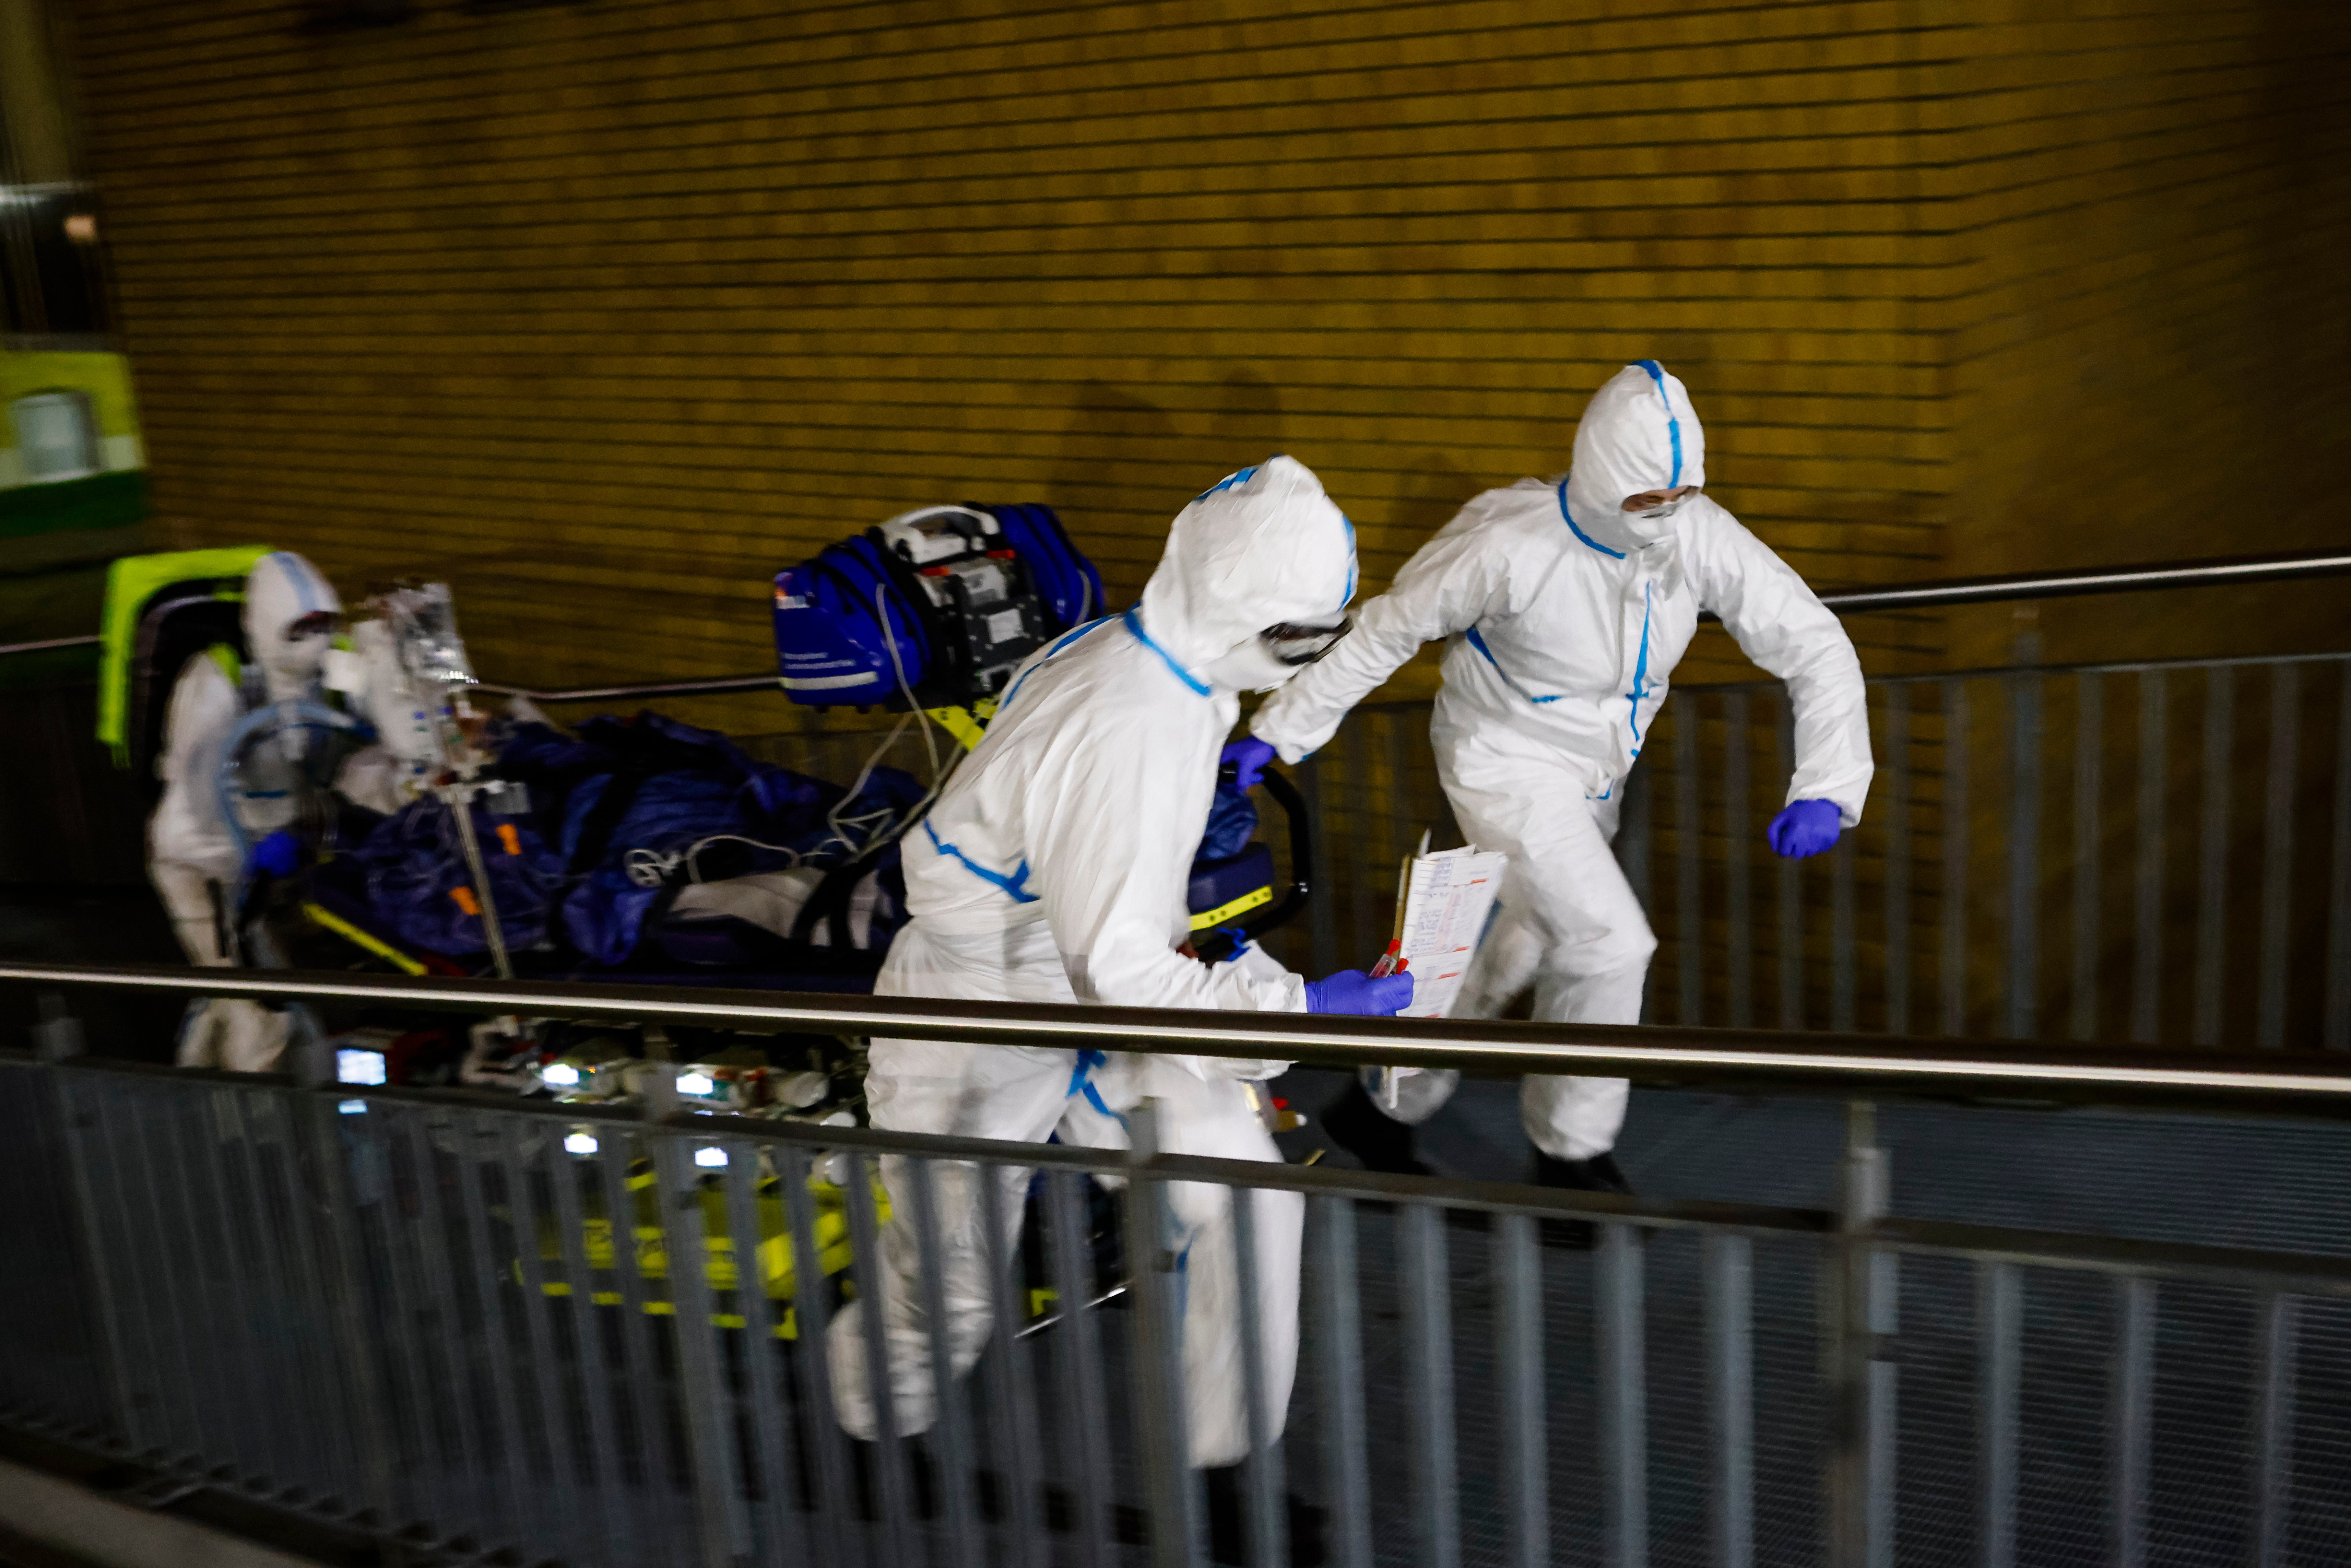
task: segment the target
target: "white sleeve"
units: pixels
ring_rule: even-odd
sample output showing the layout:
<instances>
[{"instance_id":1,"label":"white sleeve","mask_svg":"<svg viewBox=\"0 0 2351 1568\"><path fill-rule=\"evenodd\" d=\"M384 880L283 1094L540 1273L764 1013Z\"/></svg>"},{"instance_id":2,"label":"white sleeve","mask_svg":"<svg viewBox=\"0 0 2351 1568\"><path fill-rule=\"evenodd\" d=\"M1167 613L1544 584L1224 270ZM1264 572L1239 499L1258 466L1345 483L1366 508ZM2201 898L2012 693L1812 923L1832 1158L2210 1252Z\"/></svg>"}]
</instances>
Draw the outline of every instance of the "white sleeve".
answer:
<instances>
[{"instance_id":1,"label":"white sleeve","mask_svg":"<svg viewBox=\"0 0 2351 1568\"><path fill-rule=\"evenodd\" d=\"M1257 710L1250 727L1255 737L1277 747L1283 760L1293 765L1328 742L1348 712L1428 642L1449 637L1473 625L1498 605L1508 583L1509 562L1491 530L1461 524L1482 497L1408 559L1387 591L1372 601L1357 614L1355 629L1323 659L1297 675Z\"/></svg>"},{"instance_id":2,"label":"white sleeve","mask_svg":"<svg viewBox=\"0 0 2351 1568\"><path fill-rule=\"evenodd\" d=\"M1815 799L1834 801L1847 828L1858 825L1874 768L1863 675L1855 652L1839 619L1818 601L1802 578L1742 525L1724 512L1687 558L1703 607L1717 613L1749 659L1787 685L1794 719L1795 762L1786 802Z\"/></svg>"},{"instance_id":3,"label":"white sleeve","mask_svg":"<svg viewBox=\"0 0 2351 1568\"><path fill-rule=\"evenodd\" d=\"M1304 1011L1304 980L1290 971L1227 964L1211 967L1176 951L1191 861L1203 830L1214 779L1214 739L1186 727L1155 728L1145 715L1055 746L1023 792L1031 880L1078 999L1101 1005L1283 1011Z\"/></svg>"}]
</instances>

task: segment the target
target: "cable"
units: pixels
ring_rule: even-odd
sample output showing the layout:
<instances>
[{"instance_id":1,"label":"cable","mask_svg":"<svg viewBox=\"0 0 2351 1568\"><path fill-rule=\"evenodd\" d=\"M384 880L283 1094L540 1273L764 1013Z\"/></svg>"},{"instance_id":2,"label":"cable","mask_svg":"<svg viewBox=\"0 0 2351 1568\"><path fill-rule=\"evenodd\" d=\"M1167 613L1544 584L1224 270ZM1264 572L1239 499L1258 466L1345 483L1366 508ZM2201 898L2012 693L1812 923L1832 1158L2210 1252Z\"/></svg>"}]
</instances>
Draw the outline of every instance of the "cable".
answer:
<instances>
[{"instance_id":1,"label":"cable","mask_svg":"<svg viewBox=\"0 0 2351 1568\"><path fill-rule=\"evenodd\" d=\"M738 841L789 856L793 867L839 843L852 861L863 858L913 825L935 800L962 757L958 747L942 768L931 718L915 701L888 615L886 585L876 585L875 612L892 663L899 691L909 708L866 758L853 781L827 814L828 836L806 854L736 834L711 835L675 853L641 847L625 852L622 867L632 885L651 889L664 885L683 864L691 882L701 881L695 859L705 847L717 841ZM902 815L887 805L854 817L843 817L843 809L863 793L872 773L911 721L921 725L931 782L925 795Z\"/></svg>"},{"instance_id":2,"label":"cable","mask_svg":"<svg viewBox=\"0 0 2351 1568\"><path fill-rule=\"evenodd\" d=\"M634 886L650 889L664 886L680 865L685 866L688 881L698 885L703 880L698 871L697 856L713 843L730 841L743 843L788 857L787 870L799 868L804 862L804 853L790 847L765 842L739 833L718 833L696 841L682 852L671 854L645 847L629 849L623 855L623 870Z\"/></svg>"},{"instance_id":3,"label":"cable","mask_svg":"<svg viewBox=\"0 0 2351 1568\"><path fill-rule=\"evenodd\" d=\"M931 735L932 724L927 714L914 700L888 618L884 598L886 583L876 586L875 598L876 615L893 664L899 691L907 699L910 713L919 717L928 758L932 792L935 796L942 781L935 740Z\"/></svg>"},{"instance_id":4,"label":"cable","mask_svg":"<svg viewBox=\"0 0 2351 1568\"><path fill-rule=\"evenodd\" d=\"M890 653L899 689L908 704L910 712L920 719L932 774L930 789L895 824L895 834L902 834L919 820L936 799L965 755L957 745L944 772L940 768L929 716L916 702L905 677L902 662L883 609L883 590L877 586L876 605L885 642ZM879 830L866 846L866 852L888 841Z\"/></svg>"},{"instance_id":5,"label":"cable","mask_svg":"<svg viewBox=\"0 0 2351 1568\"><path fill-rule=\"evenodd\" d=\"M636 887L650 889L662 887L678 865L690 859L691 852L669 855L644 846L626 850L622 865L629 880Z\"/></svg>"},{"instance_id":6,"label":"cable","mask_svg":"<svg viewBox=\"0 0 2351 1568\"><path fill-rule=\"evenodd\" d=\"M837 841L850 852L849 859L858 859L872 846L873 841L888 825L892 813L887 808L843 821L841 810L863 791L872 771L895 741L911 718L904 716L866 759L852 786L841 796L826 817L830 835L811 852L820 852ZM880 825L862 840L850 838L847 827L861 828L877 821Z\"/></svg>"}]
</instances>

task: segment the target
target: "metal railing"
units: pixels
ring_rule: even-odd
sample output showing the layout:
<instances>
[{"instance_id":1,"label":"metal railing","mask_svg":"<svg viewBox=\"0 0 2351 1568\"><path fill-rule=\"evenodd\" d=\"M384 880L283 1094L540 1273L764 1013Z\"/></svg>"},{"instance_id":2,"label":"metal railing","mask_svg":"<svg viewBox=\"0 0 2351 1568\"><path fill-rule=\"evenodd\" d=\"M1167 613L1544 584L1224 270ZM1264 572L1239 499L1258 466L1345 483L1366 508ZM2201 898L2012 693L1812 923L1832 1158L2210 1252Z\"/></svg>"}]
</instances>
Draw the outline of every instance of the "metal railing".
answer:
<instances>
[{"instance_id":1,"label":"metal railing","mask_svg":"<svg viewBox=\"0 0 2351 1568\"><path fill-rule=\"evenodd\" d=\"M2130 1052L2056 1045L1954 1047L1942 1040L1475 1019L1409 1019L959 1001L950 1013L926 998L403 976L354 977L326 972L0 962L0 984L165 992L270 1000L381 1005L411 1009L687 1025L750 1031L903 1036L974 1045L1070 1047L1114 1042L1118 1049L1343 1066L1373 1061L1512 1075L1533 1072L1619 1075L1729 1090L1806 1085L1921 1092L1995 1091L2078 1103L2264 1103L2302 1115L2351 1115L2351 1061L2317 1054L2283 1054L2252 1061L2228 1053Z\"/></svg>"},{"instance_id":2,"label":"metal railing","mask_svg":"<svg viewBox=\"0 0 2351 1568\"><path fill-rule=\"evenodd\" d=\"M1761 829L1778 808L1792 755L1792 720L1777 683L1683 686L1659 716L1628 788L1617 852L1660 937L1645 1017L1649 1021L2024 1039L2126 1040L2137 1044L2351 1049L2351 653L2029 665L1872 678L1870 727L1880 769L1863 826L1823 859L1801 867L1764 853ZM1311 924L1269 943L1284 958L1321 973L1379 950L1390 915L1395 868L1426 828L1458 841L1428 750L1426 703L1360 707L1301 776L1322 831ZM2335 552L2032 573L1827 592L1822 601L1844 614L2314 579L2351 572L2351 552ZM757 737L753 749L819 774L855 769L874 737L861 732ZM763 690L768 676L528 692L540 702L607 700Z\"/></svg>"},{"instance_id":3,"label":"metal railing","mask_svg":"<svg viewBox=\"0 0 2351 1568\"><path fill-rule=\"evenodd\" d=\"M1659 936L1646 1016L1654 1021L2168 1044L2351 1049L2351 653L2308 656L2022 666L1870 679L1870 726L1878 769L1862 826L1828 854L1801 864L1771 857L1761 841L1792 768L1792 718L1777 683L1678 688L1657 718L1629 785L1615 850ZM1425 703L1359 708L1301 779L1328 848L1301 966L1376 949L1386 930L1397 860L1432 826L1440 842L1459 841L1430 753Z\"/></svg>"},{"instance_id":4,"label":"metal railing","mask_svg":"<svg viewBox=\"0 0 2351 1568\"><path fill-rule=\"evenodd\" d=\"M2309 580L2351 573L2351 551L2327 550L2283 555L2120 566L1946 580L1896 587L1842 590L1821 594L1822 602L1843 614L1888 609L1919 609L2093 594ZM684 695L704 695L774 689L773 671L745 675L700 678L650 684L622 684L543 690L487 683L491 690L549 703ZM0 645L0 656L99 645L103 639L92 633Z\"/></svg>"},{"instance_id":5,"label":"metal railing","mask_svg":"<svg viewBox=\"0 0 2351 1568\"><path fill-rule=\"evenodd\" d=\"M2351 551L2331 550L2291 554L2009 574L1824 592L1819 596L1823 604L1843 615L1895 609L1915 610L2102 594L2313 580L2351 573ZM489 690L546 703L627 700L665 696L722 695L776 689L776 674L771 672L648 684L622 684L544 689L486 684Z\"/></svg>"},{"instance_id":6,"label":"metal railing","mask_svg":"<svg viewBox=\"0 0 2351 1568\"><path fill-rule=\"evenodd\" d=\"M1828 859L1798 868L1760 857L1760 828L1778 806L1787 716L1776 685L1680 688L1629 783L1620 852L1661 938L1646 1016L1655 1021L2088 1039L2208 1045L2351 1044L2351 700L2341 655L1998 669L1873 679L1872 730L1881 768L1864 828ZM1425 705L1361 708L1305 774L1326 831L1311 925L1273 940L1276 954L1319 973L1377 952L1384 941L1395 865L1426 827L1452 825L1427 753ZM0 788L14 830L0 844L0 880L41 883L137 883L142 838L137 790L80 738L90 694L79 688L19 695L18 729L45 734L45 765ZM1840 591L1823 598L1842 613L2312 579L2351 571L2351 552L2110 568ZM865 729L824 727L746 739L753 753L826 778L852 778L879 737ZM766 674L546 690L494 685L546 703L648 700L773 689ZM919 742L904 737L890 759L921 769ZM74 643L55 638L0 653Z\"/></svg>"},{"instance_id":7,"label":"metal railing","mask_svg":"<svg viewBox=\"0 0 2351 1568\"><path fill-rule=\"evenodd\" d=\"M354 1086L307 1081L131 1068L81 1057L72 1018L53 1007L38 1059L0 1057L1 1229L15 1281L0 1301L0 1419L154 1464L253 1500L340 1521L430 1560L824 1564L1152 1561L1287 1563L1285 1490L1321 1499L1333 1563L1867 1563L1951 1554L1979 1562L2341 1561L2351 1542L2325 1445L2351 1418L2351 1237L2325 1255L2064 1235L1898 1217L1873 1109L1856 1102L1829 1207L1643 1199L1156 1154L1147 1105L1127 1150L988 1143L695 1113L658 1092L634 1109ZM2076 1050L1593 1029L971 1006L946 1016L911 1002L11 965L0 979L56 990L113 985L789 1030L879 1029L925 1038L1432 1061L1493 1072L1574 1062L1665 1082L1931 1086L2012 1096L2196 1095L2204 1105L2332 1113L2351 1102L2351 1069L2336 1059L2143 1062ZM990 1243L991 1338L929 1432L853 1444L831 1419L828 1320L881 1312L883 1227L914 1227L918 1285L938 1322L942 1176L971 1165L1030 1172L1032 1247ZM1181 1466L1183 1274L1158 1242L1177 1181L1228 1192L1242 1260L1267 1194L1307 1199L1301 1386L1280 1410L1253 1294L1242 1291L1240 1377L1259 1442L1222 1500ZM2098 1397L2059 1410L2036 1385L2054 1355Z\"/></svg>"}]
</instances>

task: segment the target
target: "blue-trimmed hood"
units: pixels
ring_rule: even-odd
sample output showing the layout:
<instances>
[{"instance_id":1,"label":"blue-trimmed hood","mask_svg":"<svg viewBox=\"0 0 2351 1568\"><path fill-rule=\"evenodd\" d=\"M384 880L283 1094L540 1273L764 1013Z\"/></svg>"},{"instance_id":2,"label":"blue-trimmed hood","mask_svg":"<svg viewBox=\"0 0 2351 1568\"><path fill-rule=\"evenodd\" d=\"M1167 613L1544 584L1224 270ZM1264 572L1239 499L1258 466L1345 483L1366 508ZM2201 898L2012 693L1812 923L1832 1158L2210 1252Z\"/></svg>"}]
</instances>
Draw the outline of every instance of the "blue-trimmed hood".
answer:
<instances>
[{"instance_id":1,"label":"blue-trimmed hood","mask_svg":"<svg viewBox=\"0 0 2351 1568\"><path fill-rule=\"evenodd\" d=\"M1646 524L1622 512L1622 501L1630 495L1706 484L1703 430L1682 382L1654 361L1626 366L1594 392L1578 426L1564 495L1568 515L1581 535L1600 547L1619 553L1640 549L1671 534L1671 524Z\"/></svg>"},{"instance_id":2,"label":"blue-trimmed hood","mask_svg":"<svg viewBox=\"0 0 2351 1568\"><path fill-rule=\"evenodd\" d=\"M1318 622L1337 616L1353 594L1356 576L1353 528L1310 469L1291 457L1278 455L1229 476L1192 501L1175 519L1162 560L1144 590L1140 616L1155 645L1196 674L1263 628L1280 622Z\"/></svg>"},{"instance_id":3,"label":"blue-trimmed hood","mask_svg":"<svg viewBox=\"0 0 2351 1568\"><path fill-rule=\"evenodd\" d=\"M275 701L303 695L316 680L332 636L323 632L289 642L287 630L306 616L320 611L339 615L343 608L334 589L313 564L297 553L280 550L263 557L249 570L242 617L249 655L262 669L268 695Z\"/></svg>"}]
</instances>

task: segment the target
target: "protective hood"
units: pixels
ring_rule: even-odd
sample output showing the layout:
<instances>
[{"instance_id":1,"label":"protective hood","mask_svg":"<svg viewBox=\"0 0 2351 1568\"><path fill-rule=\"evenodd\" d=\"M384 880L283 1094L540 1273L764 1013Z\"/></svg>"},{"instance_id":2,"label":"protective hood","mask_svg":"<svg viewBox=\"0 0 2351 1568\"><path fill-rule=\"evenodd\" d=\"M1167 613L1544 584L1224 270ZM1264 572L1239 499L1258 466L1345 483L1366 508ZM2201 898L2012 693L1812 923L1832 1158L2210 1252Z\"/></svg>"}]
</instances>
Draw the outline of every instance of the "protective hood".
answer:
<instances>
[{"instance_id":1,"label":"protective hood","mask_svg":"<svg viewBox=\"0 0 2351 1568\"><path fill-rule=\"evenodd\" d=\"M1356 566L1353 528L1310 469L1288 455L1278 455L1227 477L1185 507L1175 519L1162 560L1143 591L1139 615L1150 638L1165 653L1197 677L1222 656L1275 623L1324 623L1336 618L1355 593Z\"/></svg>"},{"instance_id":2,"label":"protective hood","mask_svg":"<svg viewBox=\"0 0 2351 1568\"><path fill-rule=\"evenodd\" d=\"M1622 511L1625 497L1645 492L1705 485L1703 431L1683 382L1654 361L1644 361L1627 366L1595 392L1578 426L1564 496L1569 519L1586 540L1620 555L1645 549L1672 536L1671 517L1649 519Z\"/></svg>"},{"instance_id":3,"label":"protective hood","mask_svg":"<svg viewBox=\"0 0 2351 1568\"><path fill-rule=\"evenodd\" d=\"M264 673L266 692L273 702L305 695L319 680L321 666L334 636L330 630L288 641L287 631L302 618L323 611L340 616L342 607L333 588L309 561L297 554L278 550L262 558L249 571L243 611L243 624L249 655Z\"/></svg>"}]
</instances>

